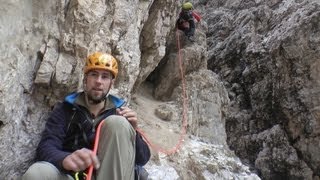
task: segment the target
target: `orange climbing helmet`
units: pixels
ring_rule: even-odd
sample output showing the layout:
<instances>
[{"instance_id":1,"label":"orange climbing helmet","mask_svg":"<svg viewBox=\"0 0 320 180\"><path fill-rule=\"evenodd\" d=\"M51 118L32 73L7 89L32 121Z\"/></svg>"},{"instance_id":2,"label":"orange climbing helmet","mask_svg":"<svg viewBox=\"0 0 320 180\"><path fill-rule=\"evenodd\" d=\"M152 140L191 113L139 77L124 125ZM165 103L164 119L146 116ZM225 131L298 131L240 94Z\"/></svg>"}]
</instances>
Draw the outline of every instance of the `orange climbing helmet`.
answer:
<instances>
[{"instance_id":1,"label":"orange climbing helmet","mask_svg":"<svg viewBox=\"0 0 320 180\"><path fill-rule=\"evenodd\" d=\"M182 9L185 10L191 10L193 7L192 3L188 2L186 2L182 4Z\"/></svg>"},{"instance_id":2,"label":"orange climbing helmet","mask_svg":"<svg viewBox=\"0 0 320 180\"><path fill-rule=\"evenodd\" d=\"M112 55L105 53L99 52L95 52L87 57L84 68L84 72L85 74L89 71L95 69L105 70L109 71L113 74L114 78L116 78L118 73L118 65L117 61Z\"/></svg>"}]
</instances>

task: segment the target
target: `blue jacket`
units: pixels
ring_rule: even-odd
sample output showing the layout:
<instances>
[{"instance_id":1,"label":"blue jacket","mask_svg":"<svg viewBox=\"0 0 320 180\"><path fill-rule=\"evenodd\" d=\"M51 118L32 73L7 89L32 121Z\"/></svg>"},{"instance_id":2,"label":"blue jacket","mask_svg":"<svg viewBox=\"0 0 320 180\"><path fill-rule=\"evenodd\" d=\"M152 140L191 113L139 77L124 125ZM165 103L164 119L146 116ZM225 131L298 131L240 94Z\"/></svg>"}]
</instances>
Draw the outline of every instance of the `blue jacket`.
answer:
<instances>
[{"instance_id":1,"label":"blue jacket","mask_svg":"<svg viewBox=\"0 0 320 180\"><path fill-rule=\"evenodd\" d=\"M76 103L81 93L72 93L65 98L64 102L59 103L55 106L48 119L39 144L37 150L36 159L40 161L46 161L52 163L60 170L66 172L62 165L63 159L74 151L86 147L92 150L95 133L96 124L92 124L92 117L89 111L84 107ZM150 157L150 151L148 146L137 131L136 140L136 157L135 161L136 165L141 166L145 165L148 161ZM114 96L110 95L107 97L112 103L114 107L104 110L94 121L105 119L108 116L116 113L115 110L125 104L125 101Z\"/></svg>"}]
</instances>

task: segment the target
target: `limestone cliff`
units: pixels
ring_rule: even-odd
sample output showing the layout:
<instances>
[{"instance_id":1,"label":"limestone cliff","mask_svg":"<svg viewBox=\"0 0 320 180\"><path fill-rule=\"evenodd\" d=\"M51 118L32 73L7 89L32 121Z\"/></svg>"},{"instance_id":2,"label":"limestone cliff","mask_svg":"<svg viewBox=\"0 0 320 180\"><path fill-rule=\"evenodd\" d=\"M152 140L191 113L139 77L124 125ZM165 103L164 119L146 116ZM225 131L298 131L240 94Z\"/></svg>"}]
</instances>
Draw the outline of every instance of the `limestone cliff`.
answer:
<instances>
[{"instance_id":1,"label":"limestone cliff","mask_svg":"<svg viewBox=\"0 0 320 180\"><path fill-rule=\"evenodd\" d=\"M251 164L258 170L260 176L266 179L319 179L320 157L319 132L320 128L319 109L319 94L320 86L319 81L320 9L319 1L282 0L268 1L236 1L218 1L206 3L212 9L208 15L208 47L209 51L208 68L219 74L228 90L231 106L226 122L226 128L228 136L228 144L242 160Z\"/></svg>"},{"instance_id":2,"label":"limestone cliff","mask_svg":"<svg viewBox=\"0 0 320 180\"><path fill-rule=\"evenodd\" d=\"M299 179L317 179L319 175L319 118L318 108L319 71L317 58L319 54L319 2L315 1L284 0L262 1L219 0L215 1L199 0L193 1L195 8L204 17L197 24L195 43L189 42L182 33L175 30L175 24L182 1L170 0L117 0L107 1L78 0L52 1L28 0L22 1L6 0L0 4L0 67L1 82L0 87L0 134L1 138L0 153L0 177L7 179L17 179L33 161L37 144L47 116L54 104L71 91L82 90L82 65L86 56L95 51L103 51L111 53L119 60L120 73L112 93L124 97L137 112L141 120L140 126L152 140L159 144L170 147L174 146L180 130L185 125L180 122L182 118L187 118L186 133L183 144L176 154L165 155L154 150L152 159L146 166L151 179L260 179L255 173L264 179L286 178ZM153 111L145 112L146 107Z\"/></svg>"}]
</instances>

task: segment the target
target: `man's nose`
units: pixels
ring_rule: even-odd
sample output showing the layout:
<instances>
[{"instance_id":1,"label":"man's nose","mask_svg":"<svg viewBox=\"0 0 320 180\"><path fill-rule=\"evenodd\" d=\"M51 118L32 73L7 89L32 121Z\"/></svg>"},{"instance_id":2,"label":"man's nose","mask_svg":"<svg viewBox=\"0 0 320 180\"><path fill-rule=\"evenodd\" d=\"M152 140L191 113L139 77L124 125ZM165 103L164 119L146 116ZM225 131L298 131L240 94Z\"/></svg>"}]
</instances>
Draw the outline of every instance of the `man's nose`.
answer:
<instances>
[{"instance_id":1,"label":"man's nose","mask_svg":"<svg viewBox=\"0 0 320 180\"><path fill-rule=\"evenodd\" d=\"M96 79L95 78L96 82L101 83L102 83L103 79L101 75L98 75Z\"/></svg>"}]
</instances>

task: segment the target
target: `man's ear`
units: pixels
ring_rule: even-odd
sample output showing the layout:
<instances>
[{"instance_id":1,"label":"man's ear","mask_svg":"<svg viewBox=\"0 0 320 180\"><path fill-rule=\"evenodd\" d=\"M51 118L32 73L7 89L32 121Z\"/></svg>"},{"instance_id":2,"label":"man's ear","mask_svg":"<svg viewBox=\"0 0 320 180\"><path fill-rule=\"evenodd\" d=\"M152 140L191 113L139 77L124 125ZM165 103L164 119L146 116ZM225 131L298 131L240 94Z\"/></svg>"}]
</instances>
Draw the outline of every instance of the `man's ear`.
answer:
<instances>
[{"instance_id":1,"label":"man's ear","mask_svg":"<svg viewBox=\"0 0 320 180\"><path fill-rule=\"evenodd\" d=\"M87 80L86 76L84 76L83 81L83 90L86 90L86 84Z\"/></svg>"}]
</instances>

